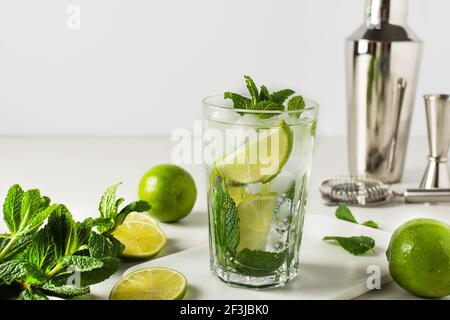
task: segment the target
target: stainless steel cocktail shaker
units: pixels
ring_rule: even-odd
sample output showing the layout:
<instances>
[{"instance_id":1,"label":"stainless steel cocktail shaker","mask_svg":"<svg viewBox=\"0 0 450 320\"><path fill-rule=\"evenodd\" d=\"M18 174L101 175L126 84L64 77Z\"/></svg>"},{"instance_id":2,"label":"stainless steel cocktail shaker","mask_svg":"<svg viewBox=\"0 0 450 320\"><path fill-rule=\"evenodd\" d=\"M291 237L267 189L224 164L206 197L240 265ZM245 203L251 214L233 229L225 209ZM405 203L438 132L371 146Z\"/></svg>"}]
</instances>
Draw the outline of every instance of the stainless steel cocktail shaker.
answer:
<instances>
[{"instance_id":1,"label":"stainless steel cocktail shaker","mask_svg":"<svg viewBox=\"0 0 450 320\"><path fill-rule=\"evenodd\" d=\"M367 0L367 21L352 35L347 40L346 48L347 60L348 134L348 145L349 167L351 175L370 175L389 183L398 182L402 176L414 103L419 66L421 59L422 43L406 24L407 8L407 0Z\"/></svg>"}]
</instances>

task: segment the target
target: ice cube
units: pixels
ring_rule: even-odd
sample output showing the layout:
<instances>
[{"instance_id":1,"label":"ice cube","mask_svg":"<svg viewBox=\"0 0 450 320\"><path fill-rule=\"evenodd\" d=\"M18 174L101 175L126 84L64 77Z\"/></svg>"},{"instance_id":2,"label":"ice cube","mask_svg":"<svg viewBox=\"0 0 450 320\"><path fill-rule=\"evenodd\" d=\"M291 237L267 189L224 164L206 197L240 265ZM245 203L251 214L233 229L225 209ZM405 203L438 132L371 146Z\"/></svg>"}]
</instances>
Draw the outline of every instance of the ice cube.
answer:
<instances>
[{"instance_id":1,"label":"ice cube","mask_svg":"<svg viewBox=\"0 0 450 320\"><path fill-rule=\"evenodd\" d=\"M245 114L241 116L240 117L236 122L235 120L234 124L238 125L247 126L252 126L257 125L261 123L261 119L256 116L258 115L254 114Z\"/></svg>"},{"instance_id":2,"label":"ice cube","mask_svg":"<svg viewBox=\"0 0 450 320\"><path fill-rule=\"evenodd\" d=\"M282 172L277 175L274 179L270 181L270 192L274 192L279 194L286 193L291 187L295 182L296 178L298 178L298 174L297 173L293 174L293 173L294 172L283 169Z\"/></svg>"}]
</instances>

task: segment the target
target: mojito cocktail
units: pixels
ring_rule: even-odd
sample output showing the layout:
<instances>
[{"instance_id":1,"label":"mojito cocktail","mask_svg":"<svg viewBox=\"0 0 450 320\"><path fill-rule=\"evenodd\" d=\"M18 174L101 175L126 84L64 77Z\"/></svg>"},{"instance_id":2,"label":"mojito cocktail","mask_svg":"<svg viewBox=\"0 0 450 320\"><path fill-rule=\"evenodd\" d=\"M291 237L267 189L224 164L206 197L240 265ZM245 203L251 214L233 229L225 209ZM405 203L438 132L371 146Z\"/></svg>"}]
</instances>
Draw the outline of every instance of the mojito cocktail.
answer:
<instances>
[{"instance_id":1,"label":"mojito cocktail","mask_svg":"<svg viewBox=\"0 0 450 320\"><path fill-rule=\"evenodd\" d=\"M318 105L314 102L298 96L288 97L294 94L292 90L279 91L272 94L263 86L260 93L250 78L246 79L252 97L247 97L225 92L224 96L209 97L204 100L204 158L207 171L211 269L220 279L227 283L249 287L260 288L284 285L298 274L299 253L307 194L307 190L317 119Z\"/></svg>"}]
</instances>

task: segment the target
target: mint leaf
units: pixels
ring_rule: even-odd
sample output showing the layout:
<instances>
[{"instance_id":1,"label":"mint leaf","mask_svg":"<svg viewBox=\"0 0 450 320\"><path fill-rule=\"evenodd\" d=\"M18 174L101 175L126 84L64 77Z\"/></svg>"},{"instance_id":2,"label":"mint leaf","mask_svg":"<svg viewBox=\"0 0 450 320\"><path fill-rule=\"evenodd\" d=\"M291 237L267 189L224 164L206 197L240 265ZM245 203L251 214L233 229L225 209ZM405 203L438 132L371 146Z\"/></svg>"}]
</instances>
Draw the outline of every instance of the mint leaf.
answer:
<instances>
[{"instance_id":1,"label":"mint leaf","mask_svg":"<svg viewBox=\"0 0 450 320\"><path fill-rule=\"evenodd\" d=\"M215 235L221 247L225 247L227 251L233 254L235 252L240 240L240 235L239 218L236 205L234 201L227 191L224 188L224 182L221 176L217 175L215 179L214 205L215 223Z\"/></svg>"},{"instance_id":2,"label":"mint leaf","mask_svg":"<svg viewBox=\"0 0 450 320\"><path fill-rule=\"evenodd\" d=\"M260 89L259 97L259 101L266 101L270 99L270 94L266 86L262 85Z\"/></svg>"},{"instance_id":3,"label":"mint leaf","mask_svg":"<svg viewBox=\"0 0 450 320\"><path fill-rule=\"evenodd\" d=\"M375 222L371 220L367 221L363 223L362 224L362 225L377 229L378 228L378 224Z\"/></svg>"},{"instance_id":4,"label":"mint leaf","mask_svg":"<svg viewBox=\"0 0 450 320\"><path fill-rule=\"evenodd\" d=\"M20 216L21 223L18 231L22 231L27 225L34 217L38 213L48 207L50 201L48 197L41 197L39 190L35 189L26 191L23 195L21 211Z\"/></svg>"},{"instance_id":5,"label":"mint leaf","mask_svg":"<svg viewBox=\"0 0 450 320\"><path fill-rule=\"evenodd\" d=\"M19 227L21 223L21 213L23 194L24 192L20 186L16 184L16 185L11 186L7 193L3 206L4 220L8 228L13 235L19 231Z\"/></svg>"},{"instance_id":6,"label":"mint leaf","mask_svg":"<svg viewBox=\"0 0 450 320\"><path fill-rule=\"evenodd\" d=\"M286 193L286 197L292 201L294 200L295 194L295 182L293 182L290 187Z\"/></svg>"},{"instance_id":7,"label":"mint leaf","mask_svg":"<svg viewBox=\"0 0 450 320\"><path fill-rule=\"evenodd\" d=\"M116 200L116 194L117 188L122 184L120 183L111 186L105 191L102 197L100 202L99 207L100 216L103 218L115 218L117 214L118 210L118 205L124 200L122 199Z\"/></svg>"},{"instance_id":8,"label":"mint leaf","mask_svg":"<svg viewBox=\"0 0 450 320\"><path fill-rule=\"evenodd\" d=\"M119 267L119 258L107 257L106 258L102 258L99 260L103 263L103 267L87 272L81 273L81 286L88 286L94 284L99 283L107 279L117 271Z\"/></svg>"},{"instance_id":9,"label":"mint leaf","mask_svg":"<svg viewBox=\"0 0 450 320\"><path fill-rule=\"evenodd\" d=\"M236 109L250 109L252 106L252 100L248 98L238 94L230 92L225 92L224 95L224 99L231 99L233 102L233 107Z\"/></svg>"},{"instance_id":10,"label":"mint leaf","mask_svg":"<svg viewBox=\"0 0 450 320\"><path fill-rule=\"evenodd\" d=\"M118 256L123 251L124 247L120 242L112 236L107 236L93 232L92 232L88 243L88 247L91 257L97 258L114 257Z\"/></svg>"},{"instance_id":11,"label":"mint leaf","mask_svg":"<svg viewBox=\"0 0 450 320\"><path fill-rule=\"evenodd\" d=\"M113 219L111 218L97 218L93 220L93 226L95 226L100 233L105 233L115 228L115 223Z\"/></svg>"},{"instance_id":12,"label":"mint leaf","mask_svg":"<svg viewBox=\"0 0 450 320\"><path fill-rule=\"evenodd\" d=\"M47 282L42 286L43 292L51 296L61 297L62 298L66 299L81 295L88 294L90 291L89 287L85 286L67 285L56 286L51 282Z\"/></svg>"},{"instance_id":13,"label":"mint leaf","mask_svg":"<svg viewBox=\"0 0 450 320\"><path fill-rule=\"evenodd\" d=\"M47 224L43 231L46 232L54 245L54 259L58 261L68 255L72 255L84 244L86 244L90 234L90 229L89 222L77 223L74 221L70 212L64 205L58 205L58 208L50 216Z\"/></svg>"},{"instance_id":14,"label":"mint leaf","mask_svg":"<svg viewBox=\"0 0 450 320\"><path fill-rule=\"evenodd\" d=\"M342 220L354 223L357 223L357 221L353 215L348 207L344 205L339 205L337 209L336 210L335 214L337 218Z\"/></svg>"},{"instance_id":15,"label":"mint leaf","mask_svg":"<svg viewBox=\"0 0 450 320\"><path fill-rule=\"evenodd\" d=\"M258 110L269 111L280 111L280 112L284 110L284 106L275 102L269 101L259 101L254 107L254 109ZM268 119L278 114L274 113L260 113L262 114L258 114L258 117L265 119Z\"/></svg>"},{"instance_id":16,"label":"mint leaf","mask_svg":"<svg viewBox=\"0 0 450 320\"><path fill-rule=\"evenodd\" d=\"M38 232L33 241L27 248L23 254L23 258L30 263L44 270L45 271L46 267L51 264L54 258L55 254L55 248L51 238L46 228L44 228Z\"/></svg>"},{"instance_id":17,"label":"mint leaf","mask_svg":"<svg viewBox=\"0 0 450 320\"><path fill-rule=\"evenodd\" d=\"M91 231L91 220L80 223L74 221L70 212L64 205L58 205L49 217L47 225L39 231L33 243L27 250L25 256L28 261L43 269L52 276L60 272L65 266L63 259L67 256L70 256L77 252L82 246L87 244Z\"/></svg>"},{"instance_id":18,"label":"mint leaf","mask_svg":"<svg viewBox=\"0 0 450 320\"><path fill-rule=\"evenodd\" d=\"M101 260L94 258L86 256L78 256L74 255L76 256L67 256L63 258L63 263L67 266L72 267L73 271L82 272L90 271L101 268L103 267L103 263Z\"/></svg>"},{"instance_id":19,"label":"mint leaf","mask_svg":"<svg viewBox=\"0 0 450 320\"><path fill-rule=\"evenodd\" d=\"M34 189L24 192L19 185L13 185L8 192L3 207L5 221L11 234L8 241L2 240L0 243L0 261L5 261L18 254L25 248L26 241L22 241L30 238L22 239L26 234L36 231L44 222L51 210L46 210L49 206L50 200L47 196L41 196L39 190Z\"/></svg>"},{"instance_id":20,"label":"mint leaf","mask_svg":"<svg viewBox=\"0 0 450 320\"><path fill-rule=\"evenodd\" d=\"M239 218L236 206L231 196L225 191L222 206L222 212L225 218L225 243L226 247L229 252L235 252L236 249L239 243L240 235Z\"/></svg>"},{"instance_id":21,"label":"mint leaf","mask_svg":"<svg viewBox=\"0 0 450 320\"><path fill-rule=\"evenodd\" d=\"M31 264L25 261L16 260L13 260L0 264L0 281L5 284L10 284L15 281L22 281L32 283L37 283L42 281L45 279L45 275L37 268Z\"/></svg>"},{"instance_id":22,"label":"mint leaf","mask_svg":"<svg viewBox=\"0 0 450 320\"><path fill-rule=\"evenodd\" d=\"M0 252L4 249L10 240L10 236L5 234L1 234L3 235L0 235Z\"/></svg>"},{"instance_id":23,"label":"mint leaf","mask_svg":"<svg viewBox=\"0 0 450 320\"><path fill-rule=\"evenodd\" d=\"M301 96L295 96L291 98L288 103L288 110L303 110L305 107L305 102L303 97Z\"/></svg>"},{"instance_id":24,"label":"mint leaf","mask_svg":"<svg viewBox=\"0 0 450 320\"><path fill-rule=\"evenodd\" d=\"M9 190L5 199L3 207L4 219L12 235L15 235L31 227L29 225L32 221L32 230L40 226L45 220L46 216L40 213L49 206L50 201L49 197L41 196L39 190L35 189L29 190L25 192L22 189L19 185L13 185Z\"/></svg>"},{"instance_id":25,"label":"mint leaf","mask_svg":"<svg viewBox=\"0 0 450 320\"><path fill-rule=\"evenodd\" d=\"M281 104L271 101L261 101L257 103L254 108L256 110L268 111L269 110L278 111L282 111L284 110L284 106Z\"/></svg>"},{"instance_id":26,"label":"mint leaf","mask_svg":"<svg viewBox=\"0 0 450 320\"><path fill-rule=\"evenodd\" d=\"M255 276L262 276L267 275L276 270L283 264L286 258L287 252L286 250L279 253L269 252L257 250L243 249L241 252L237 252L234 260L234 264L237 270L242 273L246 275Z\"/></svg>"},{"instance_id":27,"label":"mint leaf","mask_svg":"<svg viewBox=\"0 0 450 320\"><path fill-rule=\"evenodd\" d=\"M375 247L375 240L370 237L364 236L343 237L335 236L327 236L322 239L325 241L335 241L343 248L350 253L354 255L360 255L365 253Z\"/></svg>"},{"instance_id":28,"label":"mint leaf","mask_svg":"<svg viewBox=\"0 0 450 320\"><path fill-rule=\"evenodd\" d=\"M290 89L284 89L275 92L270 95L270 101L280 104L283 104L288 98L290 96L296 93L294 91Z\"/></svg>"},{"instance_id":29,"label":"mint leaf","mask_svg":"<svg viewBox=\"0 0 450 320\"><path fill-rule=\"evenodd\" d=\"M122 209L121 209L116 218L116 225L118 225L122 224L128 214L132 212L145 212L150 211L151 207L150 203L146 201L141 200L139 201L132 202L126 206Z\"/></svg>"},{"instance_id":30,"label":"mint leaf","mask_svg":"<svg viewBox=\"0 0 450 320\"><path fill-rule=\"evenodd\" d=\"M107 279L117 271L119 266L119 259L109 257L107 258L98 259L102 262L103 266L100 268L89 271L81 272L78 279L80 281L79 284L81 286L89 286L93 284L99 283ZM50 283L55 286L61 286L69 284L73 284L75 280L72 273L61 273L61 274L51 279Z\"/></svg>"},{"instance_id":31,"label":"mint leaf","mask_svg":"<svg viewBox=\"0 0 450 320\"><path fill-rule=\"evenodd\" d=\"M11 238L8 242L10 245L7 251L4 255L3 257L3 261L7 261L12 259L19 258L23 255L24 251L33 243L36 236L36 234L34 233L29 232L16 238L13 242ZM0 247L2 246L1 244Z\"/></svg>"},{"instance_id":32,"label":"mint leaf","mask_svg":"<svg viewBox=\"0 0 450 320\"><path fill-rule=\"evenodd\" d=\"M254 82L252 78L249 76L245 75L244 77L245 79L246 85L252 99L252 104L255 105L259 100L259 93L257 87Z\"/></svg>"},{"instance_id":33,"label":"mint leaf","mask_svg":"<svg viewBox=\"0 0 450 320\"><path fill-rule=\"evenodd\" d=\"M120 186L120 182L108 188L104 193L99 204L100 218L95 219L92 221L92 225L97 227L98 231L103 234L110 234L117 226L121 225L129 213L134 212L145 212L151 209L150 203L142 200L129 203L119 213L119 207L124 201L123 197L118 199L116 197L117 188Z\"/></svg>"},{"instance_id":34,"label":"mint leaf","mask_svg":"<svg viewBox=\"0 0 450 320\"><path fill-rule=\"evenodd\" d=\"M20 293L19 298L22 300L48 300L48 297L39 291L35 290L27 289L25 290L24 290Z\"/></svg>"},{"instance_id":35,"label":"mint leaf","mask_svg":"<svg viewBox=\"0 0 450 320\"><path fill-rule=\"evenodd\" d=\"M353 215L349 208L345 205L339 205L335 213L336 217L339 219L353 223L358 224L358 223L356 219ZM367 221L361 224L362 225L367 226L373 228L378 228L378 224L376 222L372 221Z\"/></svg>"},{"instance_id":36,"label":"mint leaf","mask_svg":"<svg viewBox=\"0 0 450 320\"><path fill-rule=\"evenodd\" d=\"M51 205L40 211L31 218L28 225L24 228L24 233L32 232L38 229L45 221L52 212L57 209L57 205Z\"/></svg>"}]
</instances>

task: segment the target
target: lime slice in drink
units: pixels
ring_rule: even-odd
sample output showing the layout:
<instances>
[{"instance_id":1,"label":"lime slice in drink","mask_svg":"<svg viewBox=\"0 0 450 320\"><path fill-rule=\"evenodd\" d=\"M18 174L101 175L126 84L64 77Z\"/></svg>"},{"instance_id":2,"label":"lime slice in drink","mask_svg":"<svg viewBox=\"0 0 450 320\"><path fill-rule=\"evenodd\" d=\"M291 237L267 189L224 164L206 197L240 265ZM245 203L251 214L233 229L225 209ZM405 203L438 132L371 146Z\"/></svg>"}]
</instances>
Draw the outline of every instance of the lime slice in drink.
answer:
<instances>
[{"instance_id":1,"label":"lime slice in drink","mask_svg":"<svg viewBox=\"0 0 450 320\"><path fill-rule=\"evenodd\" d=\"M242 200L243 200L246 195L244 186L237 186L229 185L227 188L227 190L229 194L237 206Z\"/></svg>"},{"instance_id":2,"label":"lime slice in drink","mask_svg":"<svg viewBox=\"0 0 450 320\"><path fill-rule=\"evenodd\" d=\"M249 184L261 182L264 183L269 181L277 175L287 161L292 150L293 138L292 132L288 125L281 119L276 126L258 129L256 135L248 139L243 145L233 152L215 161L215 166L226 179L241 184Z\"/></svg>"},{"instance_id":3,"label":"lime slice in drink","mask_svg":"<svg viewBox=\"0 0 450 320\"><path fill-rule=\"evenodd\" d=\"M237 250L239 251L243 249L258 250L264 250L268 237L273 217L277 202L277 194L273 193L267 194L254 194L245 198L237 207L240 220L240 241Z\"/></svg>"},{"instance_id":4,"label":"lime slice in drink","mask_svg":"<svg viewBox=\"0 0 450 320\"><path fill-rule=\"evenodd\" d=\"M163 248L166 242L166 237L164 233L154 221L144 213L135 213L128 215L123 224L116 228L113 233L113 236L123 244L126 246L121 256L126 259L148 259L157 255Z\"/></svg>"},{"instance_id":5,"label":"lime slice in drink","mask_svg":"<svg viewBox=\"0 0 450 320\"><path fill-rule=\"evenodd\" d=\"M129 274L122 279L115 285L110 294L110 300L181 300L185 295L187 288L187 282L185 277L180 273L172 269L157 267L152 267L138 270Z\"/></svg>"}]
</instances>

